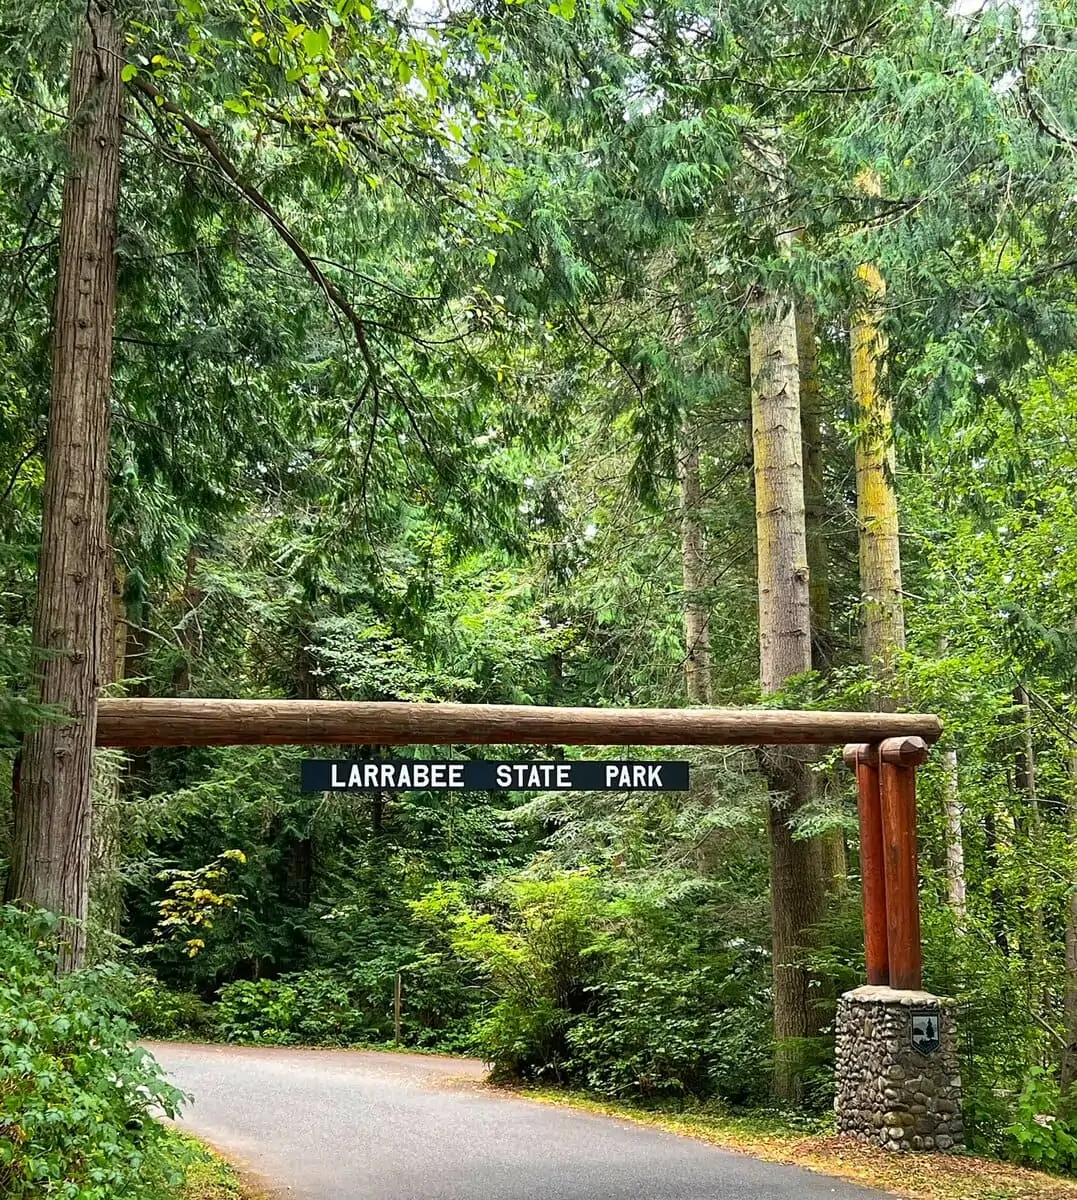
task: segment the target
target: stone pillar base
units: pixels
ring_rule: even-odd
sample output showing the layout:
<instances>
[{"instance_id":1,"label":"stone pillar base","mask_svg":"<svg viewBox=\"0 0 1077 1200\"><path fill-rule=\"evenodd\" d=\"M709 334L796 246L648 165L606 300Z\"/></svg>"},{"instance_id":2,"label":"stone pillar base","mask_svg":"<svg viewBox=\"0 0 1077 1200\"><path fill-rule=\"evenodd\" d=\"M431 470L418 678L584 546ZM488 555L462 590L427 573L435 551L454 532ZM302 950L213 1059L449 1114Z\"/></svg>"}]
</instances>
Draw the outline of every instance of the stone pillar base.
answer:
<instances>
[{"instance_id":1,"label":"stone pillar base","mask_svg":"<svg viewBox=\"0 0 1077 1200\"><path fill-rule=\"evenodd\" d=\"M838 1130L890 1150L947 1150L964 1145L964 1126L961 1110L961 1085L952 1002L927 993L866 986L841 995L838 1003L836 1033L836 1113Z\"/></svg>"}]
</instances>

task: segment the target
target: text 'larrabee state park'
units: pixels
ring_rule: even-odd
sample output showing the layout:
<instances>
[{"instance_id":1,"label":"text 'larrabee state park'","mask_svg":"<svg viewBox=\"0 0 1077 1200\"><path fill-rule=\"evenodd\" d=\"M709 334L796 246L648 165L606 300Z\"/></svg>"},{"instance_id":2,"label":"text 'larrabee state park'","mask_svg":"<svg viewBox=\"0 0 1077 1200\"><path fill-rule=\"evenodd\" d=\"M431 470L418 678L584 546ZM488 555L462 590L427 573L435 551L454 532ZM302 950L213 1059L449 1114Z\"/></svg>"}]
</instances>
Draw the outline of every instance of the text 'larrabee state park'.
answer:
<instances>
[{"instance_id":1,"label":"text 'larrabee state park'","mask_svg":"<svg viewBox=\"0 0 1077 1200\"><path fill-rule=\"evenodd\" d=\"M455 760L429 761L407 760L309 760L302 762L301 789L308 792L331 791L484 790L509 791L602 790L615 791L675 791L689 789L689 763L669 761L527 761Z\"/></svg>"}]
</instances>

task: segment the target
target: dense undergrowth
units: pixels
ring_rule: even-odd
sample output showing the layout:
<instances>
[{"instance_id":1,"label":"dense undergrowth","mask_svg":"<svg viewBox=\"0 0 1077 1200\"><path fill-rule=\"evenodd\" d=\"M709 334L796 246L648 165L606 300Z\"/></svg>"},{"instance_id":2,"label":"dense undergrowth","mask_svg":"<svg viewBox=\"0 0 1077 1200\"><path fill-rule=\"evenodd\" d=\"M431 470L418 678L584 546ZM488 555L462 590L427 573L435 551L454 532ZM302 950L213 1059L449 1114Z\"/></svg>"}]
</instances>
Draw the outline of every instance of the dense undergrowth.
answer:
<instances>
[{"instance_id":1,"label":"dense undergrowth","mask_svg":"<svg viewBox=\"0 0 1077 1200\"><path fill-rule=\"evenodd\" d=\"M45 1196L70 1200L164 1200L196 1194L187 1191L188 1175L208 1175L207 1154L158 1120L159 1115L174 1115L183 1098L162 1076L152 1056L132 1042L137 1033L123 1001L130 981L122 967L93 968L56 978L57 924L49 915L0 907L0 1166L0 1194L7 1200L39 1200Z\"/></svg>"}]
</instances>

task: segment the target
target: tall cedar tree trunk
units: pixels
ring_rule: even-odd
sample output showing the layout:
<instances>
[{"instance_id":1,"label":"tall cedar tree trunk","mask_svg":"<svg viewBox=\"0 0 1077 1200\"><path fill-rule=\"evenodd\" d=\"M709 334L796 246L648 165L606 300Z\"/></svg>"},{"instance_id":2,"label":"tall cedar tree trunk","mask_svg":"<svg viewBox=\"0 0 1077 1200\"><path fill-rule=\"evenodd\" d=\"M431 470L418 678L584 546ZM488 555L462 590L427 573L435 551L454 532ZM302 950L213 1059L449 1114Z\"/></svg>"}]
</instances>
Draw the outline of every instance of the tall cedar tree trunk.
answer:
<instances>
[{"instance_id":1,"label":"tall cedar tree trunk","mask_svg":"<svg viewBox=\"0 0 1077 1200\"><path fill-rule=\"evenodd\" d=\"M700 518L701 493L698 436L692 420L686 417L682 425L678 458L681 510L681 536L686 657L684 662L688 703L706 705L711 701L710 675L709 614L705 598L706 572L702 524Z\"/></svg>"},{"instance_id":2,"label":"tall cedar tree trunk","mask_svg":"<svg viewBox=\"0 0 1077 1200\"><path fill-rule=\"evenodd\" d=\"M827 539L823 466L822 422L815 311L810 299L801 299L796 306L796 326L800 387L800 423L804 486L806 552L809 571L809 590L812 669L825 675L831 667L831 623L829 577L829 544ZM848 869L844 831L840 826L825 831L820 840L824 879L828 890L838 895L846 891Z\"/></svg>"},{"instance_id":3,"label":"tall cedar tree trunk","mask_svg":"<svg viewBox=\"0 0 1077 1200\"><path fill-rule=\"evenodd\" d=\"M40 700L64 708L73 719L67 724L47 724L26 737L19 790L14 806L14 839L7 897L83 923L88 909L92 763L102 652L101 628L109 581L106 577L109 415L116 280L115 243L120 170L123 40L111 0L91 0L83 11L72 59L69 110L69 164L64 185L53 335L53 366L40 559L33 634L35 645L44 652L38 679ZM66 929L60 969L78 967L85 957L85 929L79 924Z\"/></svg>"},{"instance_id":4,"label":"tall cedar tree trunk","mask_svg":"<svg viewBox=\"0 0 1077 1200\"><path fill-rule=\"evenodd\" d=\"M95 925L109 934L119 935L122 917L122 888L119 873L120 850L122 829L122 786L125 760L116 752L96 750L94 756L94 793L91 850L90 905ZM102 672L112 684L122 684L126 674L128 626L124 597L125 573L110 546L108 553L108 572L112 585L107 596L102 625Z\"/></svg>"},{"instance_id":5,"label":"tall cedar tree trunk","mask_svg":"<svg viewBox=\"0 0 1077 1200\"><path fill-rule=\"evenodd\" d=\"M887 338L880 322L885 296L885 280L873 263L860 265L856 273L863 287L863 300L855 312L850 331L852 383L857 422L855 455L860 578L862 601L862 642L864 662L883 680L889 677L896 653L904 648L905 640L897 500L894 480L896 463L894 446L892 406L886 390ZM869 194L878 194L878 182L869 178L860 183ZM893 702L881 695L880 704L887 707Z\"/></svg>"},{"instance_id":6,"label":"tall cedar tree trunk","mask_svg":"<svg viewBox=\"0 0 1077 1200\"><path fill-rule=\"evenodd\" d=\"M809 577L806 545L796 324L793 306L783 298L758 291L751 300L750 360L757 546L761 682L764 693L776 693L790 677L809 671L811 664ZM823 867L818 840L795 838L789 822L812 795L812 777L805 752L786 750L767 754L763 762L772 794L768 809L771 869L775 1058L773 1092L781 1099L796 1099L800 1091L801 1040L820 1032L812 1002L809 971L800 962L801 951L810 945L813 929L824 911Z\"/></svg>"}]
</instances>

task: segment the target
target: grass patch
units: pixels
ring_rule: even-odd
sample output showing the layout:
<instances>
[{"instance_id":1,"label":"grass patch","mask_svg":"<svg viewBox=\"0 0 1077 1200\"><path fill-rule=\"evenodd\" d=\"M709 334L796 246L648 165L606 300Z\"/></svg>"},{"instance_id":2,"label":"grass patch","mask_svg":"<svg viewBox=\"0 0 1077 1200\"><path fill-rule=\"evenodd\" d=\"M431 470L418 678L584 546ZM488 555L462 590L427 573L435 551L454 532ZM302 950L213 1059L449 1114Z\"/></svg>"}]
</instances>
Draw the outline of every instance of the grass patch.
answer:
<instances>
[{"instance_id":1,"label":"grass patch","mask_svg":"<svg viewBox=\"0 0 1077 1200\"><path fill-rule=\"evenodd\" d=\"M170 1136L175 1140L178 1160L182 1163L185 1180L176 1190L162 1194L161 1200L261 1200L262 1194L243 1179L235 1168L203 1143L187 1134L172 1131Z\"/></svg>"},{"instance_id":2,"label":"grass patch","mask_svg":"<svg viewBox=\"0 0 1077 1200\"><path fill-rule=\"evenodd\" d=\"M524 1087L511 1089L518 1094L545 1103L568 1106L657 1127L770 1162L793 1165L874 1188L911 1200L1077 1200L1077 1182L995 1160L968 1154L893 1154L834 1133L831 1119L777 1113L731 1114L714 1107L642 1106L611 1102L582 1092Z\"/></svg>"}]
</instances>

